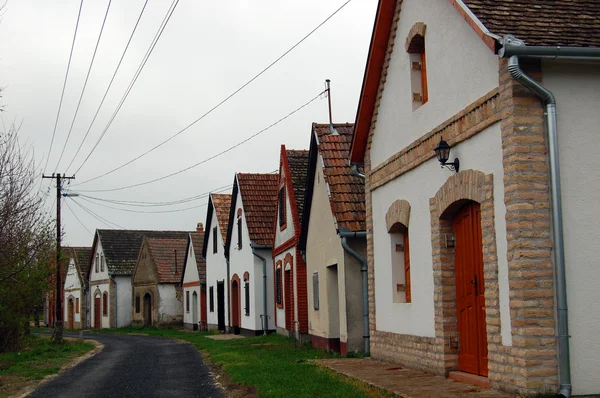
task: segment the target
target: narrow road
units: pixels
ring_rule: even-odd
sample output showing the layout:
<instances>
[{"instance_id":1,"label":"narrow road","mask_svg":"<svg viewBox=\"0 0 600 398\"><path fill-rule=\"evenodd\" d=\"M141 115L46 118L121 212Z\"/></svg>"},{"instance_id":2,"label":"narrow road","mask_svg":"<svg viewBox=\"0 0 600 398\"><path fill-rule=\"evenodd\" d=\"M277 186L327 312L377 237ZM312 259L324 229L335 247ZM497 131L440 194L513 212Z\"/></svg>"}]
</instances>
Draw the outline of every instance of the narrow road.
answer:
<instances>
[{"instance_id":1,"label":"narrow road","mask_svg":"<svg viewBox=\"0 0 600 398\"><path fill-rule=\"evenodd\" d=\"M85 333L83 338L97 340L105 346L101 352L66 371L53 380L44 384L32 393L29 397L188 397L225 397L224 393L216 385L208 367L194 346L174 340L156 337L133 335L91 334ZM79 335L71 335L67 333L67 337L78 337Z\"/></svg>"}]
</instances>

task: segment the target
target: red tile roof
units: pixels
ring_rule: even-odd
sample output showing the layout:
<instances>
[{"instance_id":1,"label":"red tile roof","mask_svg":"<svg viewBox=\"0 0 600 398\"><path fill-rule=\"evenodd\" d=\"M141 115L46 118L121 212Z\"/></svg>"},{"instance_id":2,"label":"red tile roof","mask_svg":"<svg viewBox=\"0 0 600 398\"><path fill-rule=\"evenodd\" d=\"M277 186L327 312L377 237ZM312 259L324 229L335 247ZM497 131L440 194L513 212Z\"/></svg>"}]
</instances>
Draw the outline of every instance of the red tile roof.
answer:
<instances>
[{"instance_id":1,"label":"red tile roof","mask_svg":"<svg viewBox=\"0 0 600 398\"><path fill-rule=\"evenodd\" d=\"M159 283L176 283L180 282L186 253L187 241L188 240L184 239L145 238L151 255L156 267L159 278Z\"/></svg>"},{"instance_id":2,"label":"red tile roof","mask_svg":"<svg viewBox=\"0 0 600 398\"><path fill-rule=\"evenodd\" d=\"M238 185L242 200L245 213L245 218L250 237L253 243L263 246L268 246L272 245L273 237L273 226L275 222L279 174L255 174L237 173L237 179Z\"/></svg>"},{"instance_id":3,"label":"red tile roof","mask_svg":"<svg viewBox=\"0 0 600 398\"><path fill-rule=\"evenodd\" d=\"M330 193L330 202L333 214L336 220L338 228L345 227L352 231L366 231L366 211L365 202L364 179L354 175L348 161L349 153L353 135L353 124L333 124L338 135L332 135L329 124L319 124L313 123L313 131L317 135L319 152L323 158L325 179L328 184Z\"/></svg>"},{"instance_id":4,"label":"red tile roof","mask_svg":"<svg viewBox=\"0 0 600 398\"><path fill-rule=\"evenodd\" d=\"M524 41L526 45L547 46L600 47L600 1L594 0L463 0L464 4L468 7L490 32L500 36L511 34Z\"/></svg>"},{"instance_id":5,"label":"red tile roof","mask_svg":"<svg viewBox=\"0 0 600 398\"><path fill-rule=\"evenodd\" d=\"M230 208L231 204L231 194L216 194L211 194L212 202L216 210L219 227L224 237L227 232L228 224Z\"/></svg>"},{"instance_id":6,"label":"red tile roof","mask_svg":"<svg viewBox=\"0 0 600 398\"><path fill-rule=\"evenodd\" d=\"M197 268L200 281L206 281L206 264L204 259L202 255L202 249L204 237L204 232L192 232L190 234L192 246L194 251Z\"/></svg>"}]
</instances>

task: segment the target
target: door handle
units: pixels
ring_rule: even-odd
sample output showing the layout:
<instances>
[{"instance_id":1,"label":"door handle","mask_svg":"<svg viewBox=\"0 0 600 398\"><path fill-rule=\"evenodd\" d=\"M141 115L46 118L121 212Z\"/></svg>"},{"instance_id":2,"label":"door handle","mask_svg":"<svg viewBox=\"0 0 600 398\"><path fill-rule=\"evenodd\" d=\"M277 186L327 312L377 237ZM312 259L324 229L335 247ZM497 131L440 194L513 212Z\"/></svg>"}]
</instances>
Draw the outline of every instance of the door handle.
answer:
<instances>
[{"instance_id":1,"label":"door handle","mask_svg":"<svg viewBox=\"0 0 600 398\"><path fill-rule=\"evenodd\" d=\"M475 291L475 296L478 296L478 285L477 278L474 279L469 282L474 285Z\"/></svg>"}]
</instances>

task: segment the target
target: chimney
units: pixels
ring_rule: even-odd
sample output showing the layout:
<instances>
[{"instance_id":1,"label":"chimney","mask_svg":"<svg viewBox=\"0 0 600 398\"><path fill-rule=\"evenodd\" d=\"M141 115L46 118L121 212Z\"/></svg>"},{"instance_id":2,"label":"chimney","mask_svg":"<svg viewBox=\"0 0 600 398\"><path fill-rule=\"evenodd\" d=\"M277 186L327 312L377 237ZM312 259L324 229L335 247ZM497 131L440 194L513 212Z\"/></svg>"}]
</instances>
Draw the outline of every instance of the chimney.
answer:
<instances>
[{"instance_id":1,"label":"chimney","mask_svg":"<svg viewBox=\"0 0 600 398\"><path fill-rule=\"evenodd\" d=\"M196 231L199 232L204 232L203 223L199 222L198 221Z\"/></svg>"}]
</instances>

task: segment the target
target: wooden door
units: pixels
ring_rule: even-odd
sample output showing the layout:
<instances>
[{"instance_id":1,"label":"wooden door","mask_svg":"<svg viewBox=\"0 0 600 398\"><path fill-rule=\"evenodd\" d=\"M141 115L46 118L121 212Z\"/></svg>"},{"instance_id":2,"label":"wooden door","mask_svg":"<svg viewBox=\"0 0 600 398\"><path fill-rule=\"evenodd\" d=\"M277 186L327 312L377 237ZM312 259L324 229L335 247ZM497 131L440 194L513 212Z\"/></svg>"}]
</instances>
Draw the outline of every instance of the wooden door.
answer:
<instances>
[{"instance_id":1,"label":"wooden door","mask_svg":"<svg viewBox=\"0 0 600 398\"><path fill-rule=\"evenodd\" d=\"M285 270L284 284L285 310L285 328L288 330L294 330L294 310L293 293L292 274L291 270Z\"/></svg>"},{"instance_id":2,"label":"wooden door","mask_svg":"<svg viewBox=\"0 0 600 398\"><path fill-rule=\"evenodd\" d=\"M487 343L484 288L482 243L480 207L478 203L471 202L459 211L454 220L454 228L456 236L455 265L458 327L459 337L459 370L470 373L484 376L488 376L487 351Z\"/></svg>"},{"instance_id":3,"label":"wooden door","mask_svg":"<svg viewBox=\"0 0 600 398\"><path fill-rule=\"evenodd\" d=\"M207 323L207 300L206 287L200 289L200 323L203 331L206 327Z\"/></svg>"},{"instance_id":4,"label":"wooden door","mask_svg":"<svg viewBox=\"0 0 600 398\"><path fill-rule=\"evenodd\" d=\"M194 291L192 295L192 318L193 330L198 330L198 317L199 313L198 304L198 296L196 292Z\"/></svg>"},{"instance_id":5,"label":"wooden door","mask_svg":"<svg viewBox=\"0 0 600 398\"><path fill-rule=\"evenodd\" d=\"M69 299L68 302L67 312L68 314L68 328L72 330L74 329L74 306L73 299Z\"/></svg>"},{"instance_id":6,"label":"wooden door","mask_svg":"<svg viewBox=\"0 0 600 398\"><path fill-rule=\"evenodd\" d=\"M232 318L231 323L232 321L232 327L237 328L241 327L240 322L241 315L240 312L240 298L241 300L239 289L239 285L236 279L231 284L231 308L232 312L231 316Z\"/></svg>"},{"instance_id":7,"label":"wooden door","mask_svg":"<svg viewBox=\"0 0 600 398\"><path fill-rule=\"evenodd\" d=\"M152 323L152 298L150 294L146 293L144 297L144 325L148 326L153 324Z\"/></svg>"},{"instance_id":8,"label":"wooden door","mask_svg":"<svg viewBox=\"0 0 600 398\"><path fill-rule=\"evenodd\" d=\"M219 330L224 331L225 329L225 290L224 288L225 284L222 280L221 282L217 282L217 321Z\"/></svg>"},{"instance_id":9,"label":"wooden door","mask_svg":"<svg viewBox=\"0 0 600 398\"><path fill-rule=\"evenodd\" d=\"M96 296L94 300L94 328L96 329L100 329L101 327L101 300L100 296Z\"/></svg>"}]
</instances>

